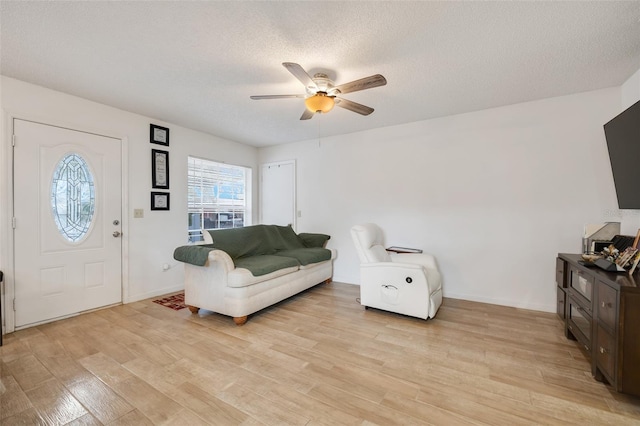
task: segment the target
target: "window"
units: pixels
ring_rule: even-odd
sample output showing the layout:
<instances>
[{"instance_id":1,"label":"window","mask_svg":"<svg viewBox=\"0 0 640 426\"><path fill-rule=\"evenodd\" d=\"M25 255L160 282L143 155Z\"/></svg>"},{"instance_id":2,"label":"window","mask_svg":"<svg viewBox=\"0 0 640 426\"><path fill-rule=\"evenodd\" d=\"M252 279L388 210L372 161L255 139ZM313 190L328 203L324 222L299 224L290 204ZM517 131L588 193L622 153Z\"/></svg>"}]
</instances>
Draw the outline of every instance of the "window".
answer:
<instances>
[{"instance_id":1,"label":"window","mask_svg":"<svg viewBox=\"0 0 640 426\"><path fill-rule=\"evenodd\" d=\"M188 226L189 242L202 241L201 229L205 230L242 227L251 223L250 195L251 169L244 167L220 163L193 157L188 157Z\"/></svg>"}]
</instances>

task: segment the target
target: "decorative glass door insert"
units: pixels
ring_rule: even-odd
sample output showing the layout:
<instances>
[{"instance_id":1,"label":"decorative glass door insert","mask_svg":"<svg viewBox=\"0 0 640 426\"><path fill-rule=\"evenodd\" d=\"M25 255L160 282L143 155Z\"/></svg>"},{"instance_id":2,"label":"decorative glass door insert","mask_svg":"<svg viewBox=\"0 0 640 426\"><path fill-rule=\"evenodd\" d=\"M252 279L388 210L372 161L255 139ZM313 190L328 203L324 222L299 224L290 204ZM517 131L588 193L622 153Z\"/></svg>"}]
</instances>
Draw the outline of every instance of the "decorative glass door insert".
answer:
<instances>
[{"instance_id":1,"label":"decorative glass door insert","mask_svg":"<svg viewBox=\"0 0 640 426\"><path fill-rule=\"evenodd\" d=\"M77 242L82 240L87 234L91 226L95 209L95 189L93 175L85 160L78 153L72 153L64 156L58 163L54 172L51 187L51 206L54 220L61 235L70 242Z\"/></svg>"}]
</instances>

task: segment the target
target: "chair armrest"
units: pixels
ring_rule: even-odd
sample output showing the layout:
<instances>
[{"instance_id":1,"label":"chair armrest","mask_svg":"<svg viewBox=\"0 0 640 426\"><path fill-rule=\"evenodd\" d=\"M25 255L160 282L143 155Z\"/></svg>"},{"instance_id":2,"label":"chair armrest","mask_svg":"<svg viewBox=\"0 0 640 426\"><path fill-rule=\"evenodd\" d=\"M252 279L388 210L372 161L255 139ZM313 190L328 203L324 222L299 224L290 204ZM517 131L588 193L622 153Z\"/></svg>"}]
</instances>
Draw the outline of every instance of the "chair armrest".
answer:
<instances>
[{"instance_id":1,"label":"chair armrest","mask_svg":"<svg viewBox=\"0 0 640 426\"><path fill-rule=\"evenodd\" d=\"M420 253L406 253L401 254L391 254L390 256L393 263L413 264L417 264L422 266L428 269L433 269L438 270L437 264L434 256L430 254Z\"/></svg>"},{"instance_id":2,"label":"chair armrest","mask_svg":"<svg viewBox=\"0 0 640 426\"><path fill-rule=\"evenodd\" d=\"M381 270L422 270L423 266L419 264L415 263L383 262L375 262L371 263L363 263L360 265L361 269L373 269L373 268Z\"/></svg>"}]
</instances>

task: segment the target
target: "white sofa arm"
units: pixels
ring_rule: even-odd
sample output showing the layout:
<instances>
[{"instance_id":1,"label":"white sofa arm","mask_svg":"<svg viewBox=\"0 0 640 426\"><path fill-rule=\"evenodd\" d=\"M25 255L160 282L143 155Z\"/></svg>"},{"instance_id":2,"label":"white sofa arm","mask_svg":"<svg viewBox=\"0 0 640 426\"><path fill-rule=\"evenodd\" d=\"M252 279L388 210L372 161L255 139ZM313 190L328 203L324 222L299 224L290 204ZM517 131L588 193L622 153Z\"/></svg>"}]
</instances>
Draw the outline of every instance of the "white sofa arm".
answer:
<instances>
[{"instance_id":1,"label":"white sofa arm","mask_svg":"<svg viewBox=\"0 0 640 426\"><path fill-rule=\"evenodd\" d=\"M228 282L227 278L229 273L235 269L235 266L232 259L225 251L214 249L209 252L207 261L204 266L199 266L185 263L185 304L196 307L218 312L223 312L224 306L224 297Z\"/></svg>"},{"instance_id":2,"label":"white sofa arm","mask_svg":"<svg viewBox=\"0 0 640 426\"><path fill-rule=\"evenodd\" d=\"M226 252L222 250L214 249L209 252L208 260L206 266L214 267L217 262L221 268L222 267L225 273L228 273L235 269L235 265L232 259Z\"/></svg>"}]
</instances>

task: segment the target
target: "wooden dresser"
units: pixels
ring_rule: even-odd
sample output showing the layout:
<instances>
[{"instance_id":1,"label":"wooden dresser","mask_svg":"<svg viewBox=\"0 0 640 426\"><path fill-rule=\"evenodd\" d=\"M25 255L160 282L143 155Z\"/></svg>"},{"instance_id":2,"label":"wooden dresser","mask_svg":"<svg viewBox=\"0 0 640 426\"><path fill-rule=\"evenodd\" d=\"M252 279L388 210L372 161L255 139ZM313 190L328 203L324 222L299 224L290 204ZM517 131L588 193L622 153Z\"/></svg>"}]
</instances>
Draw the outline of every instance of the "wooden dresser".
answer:
<instances>
[{"instance_id":1,"label":"wooden dresser","mask_svg":"<svg viewBox=\"0 0 640 426\"><path fill-rule=\"evenodd\" d=\"M608 272L596 267L587 267L578 262L582 257L578 254L559 254L556 260L556 276L558 300L558 314L565 324L565 336L578 341L591 360L592 374L596 380L608 382L616 391L633 395L640 396L640 274L637 270L632 276L625 272Z\"/></svg>"}]
</instances>

